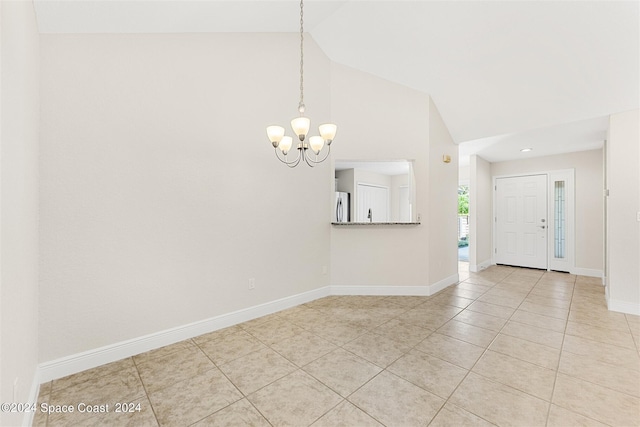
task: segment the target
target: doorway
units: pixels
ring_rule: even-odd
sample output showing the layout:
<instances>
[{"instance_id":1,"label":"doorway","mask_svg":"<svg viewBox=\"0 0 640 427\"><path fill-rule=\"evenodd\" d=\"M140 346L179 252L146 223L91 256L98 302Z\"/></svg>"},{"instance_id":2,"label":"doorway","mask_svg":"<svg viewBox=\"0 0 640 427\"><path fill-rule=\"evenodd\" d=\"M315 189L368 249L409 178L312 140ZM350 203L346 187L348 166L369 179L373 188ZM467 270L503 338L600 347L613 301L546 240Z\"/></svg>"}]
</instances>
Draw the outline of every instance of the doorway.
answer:
<instances>
[{"instance_id":1,"label":"doorway","mask_svg":"<svg viewBox=\"0 0 640 427\"><path fill-rule=\"evenodd\" d=\"M574 270L574 170L564 170L517 176L498 177L494 178L494 263L501 264L567 272Z\"/></svg>"},{"instance_id":2,"label":"doorway","mask_svg":"<svg viewBox=\"0 0 640 427\"><path fill-rule=\"evenodd\" d=\"M469 185L459 184L458 189L458 210L457 233L458 257L458 262L469 262Z\"/></svg>"},{"instance_id":3,"label":"doorway","mask_svg":"<svg viewBox=\"0 0 640 427\"><path fill-rule=\"evenodd\" d=\"M356 222L389 222L389 189L386 187L365 183L357 183L356 198Z\"/></svg>"},{"instance_id":4,"label":"doorway","mask_svg":"<svg viewBox=\"0 0 640 427\"><path fill-rule=\"evenodd\" d=\"M524 267L547 269L547 175L533 175L531 176L509 177L496 179L496 240L495 263Z\"/></svg>"}]
</instances>

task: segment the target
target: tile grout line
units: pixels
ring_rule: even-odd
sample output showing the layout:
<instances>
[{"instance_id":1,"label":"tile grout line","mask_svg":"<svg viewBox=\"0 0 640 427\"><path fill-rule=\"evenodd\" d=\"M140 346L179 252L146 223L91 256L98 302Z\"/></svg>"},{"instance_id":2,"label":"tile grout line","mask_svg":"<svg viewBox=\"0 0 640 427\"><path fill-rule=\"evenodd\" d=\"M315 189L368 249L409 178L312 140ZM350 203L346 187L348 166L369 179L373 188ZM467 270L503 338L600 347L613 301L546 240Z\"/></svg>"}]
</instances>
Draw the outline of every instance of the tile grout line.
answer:
<instances>
[{"instance_id":1,"label":"tile grout line","mask_svg":"<svg viewBox=\"0 0 640 427\"><path fill-rule=\"evenodd\" d=\"M456 319L460 314L466 311L484 316L488 316L503 319L503 318L471 309L469 307L479 300L482 296L493 290L519 270L513 269L507 274L473 299L449 294L454 298L462 298L473 301L464 307L459 307L447 302L447 298L444 298L440 301L434 301L435 297L443 294L446 289L439 292L434 295L427 297L420 304L410 305L394 304L403 309L402 311L388 318L381 323L372 326L368 325L365 319L357 316L357 320L353 320L361 325L363 321L366 326L362 326L363 332L348 340L337 345L332 341L327 340L313 331L304 327L289 319L281 316L279 318L288 324L300 328L299 332L294 333L292 337L282 339L273 344L269 344L256 336L249 330L241 327L241 331L247 334L264 346L277 354L296 368L292 371L249 394L254 393L292 374L292 373L301 371L332 391L340 397L339 402L329 408L310 423L312 424L316 422L345 402L352 405L357 408L369 417L379 422L374 416L348 399L376 378L386 371L388 374L407 382L437 397L441 397L429 390L388 370L393 365L399 360L408 355L414 350L428 355L458 367L457 364L436 356L424 352L417 347L431 336L436 333L445 325L451 321ZM366 334L374 334L382 336L387 336L380 333L380 327L394 320L402 320L406 313L421 306L429 304L430 300L439 307L453 307L460 310L455 315L447 320L435 330L428 328L422 328L430 333L426 337L409 347L406 351L402 351L400 356L397 357L389 363L386 363L384 367L372 362L365 358L344 347L349 344L359 339ZM304 369L305 366L323 357L337 349L341 349L378 367L381 370L359 386L345 397L311 374L307 373ZM336 348L328 352L317 357L303 365L299 365L271 346L287 339L300 335L304 331L324 341L328 341ZM504 323L496 333L487 346L484 347L480 355L466 373L453 390L434 414L428 423L430 424L437 418L447 404L468 411L460 406L450 402L451 397L455 394L462 384L469 376L472 371L488 352L495 341L505 328L509 322L522 323L515 320L512 320L523 304L530 295L536 295L535 291L542 282L541 282L546 272L537 279L532 287L528 291L525 296L508 318L504 319ZM569 304L567 317L564 320L565 323L557 361L551 394L545 420L547 425L549 423L551 410L556 392L556 387L560 373L560 366L563 358L566 354L573 353L569 351L565 351L565 346L571 313L578 306L579 302L575 299L578 295L577 290L577 275L572 284L571 297ZM254 408L267 423L272 424L252 402L248 398L238 387L220 368L221 365L217 364L203 349L194 337L187 340L195 346L212 364L217 369L218 369L240 394L241 398L207 415L201 419L193 422L197 423L214 414L244 399ZM144 391L144 396L147 400L149 404L156 423L160 424L156 411L151 401L149 392L141 376L141 372L138 365L146 361L136 362L133 355L131 358L136 371L137 377ZM378 302L360 305L355 303L352 307L346 306L342 308L350 310L355 310L359 309L368 310L374 310L379 307ZM496 384L508 387L540 400L545 400L516 388L474 372L475 374ZM625 324L628 332L631 332L631 337L636 351L640 350L638 341L631 330L631 321L629 317L625 316ZM627 395L634 396L610 387L601 385L597 383L567 374L562 374L574 378ZM327 305L320 308L308 307L309 308L325 314L331 314L324 310L331 310L331 305ZM580 337L585 340L596 343L607 344L597 339ZM595 421L595 419L569 409L563 408L568 411ZM530 362L517 357L506 354L506 356L539 366L537 363ZM53 381L51 381L51 386L47 394L50 401L53 391ZM172 354L180 350L176 350L165 355L153 357L148 360L152 360ZM545 330L546 328L526 323L521 324ZM463 323L483 329L487 328L470 323L462 322ZM522 310L537 316L546 316L543 314ZM460 338L445 336L466 343L468 342ZM471 414L484 420L484 418L473 412L467 411ZM491 302L485 302L485 304L500 306ZM48 417L44 421L45 425L49 425ZM543 297L557 300L552 296L543 296ZM342 320L348 321L352 320L347 316ZM191 376L175 383L193 378L193 376ZM382 301L390 297L380 296ZM625 348L614 344L608 344L616 347ZM415 324L411 323L412 326L420 327L419 324ZM520 338L526 341L535 343L535 341L529 341L528 339ZM455 285L459 285L466 280L460 281ZM255 350L247 354L253 353L259 350ZM494 332L491 328L486 330ZM487 285L476 284L479 286L485 286ZM555 307L550 305L549 308ZM576 323L582 324L581 321ZM475 346L476 344L468 343ZM470 281L466 283L472 284ZM229 333L237 333L238 331ZM207 340L202 343L210 341ZM459 367L465 369L464 367Z\"/></svg>"},{"instance_id":2,"label":"tile grout line","mask_svg":"<svg viewBox=\"0 0 640 427\"><path fill-rule=\"evenodd\" d=\"M479 360L481 359L488 349L488 348L495 339L495 336L491 343L488 344L484 349L482 353L468 370L464 377L460 381L446 399L442 406L438 410L434 416L429 422L428 425L429 425L435 420L442 410L449 402L451 398L469 375ZM481 297L495 287L499 283L506 278L510 276L514 272L512 272L486 290L479 296L474 300L474 302L478 301L480 297ZM477 414L471 412L464 408L460 408L465 411L470 413L477 417L483 419L491 424L495 424ZM457 315L451 319L445 323L445 324L456 317ZM450 404L459 407L453 403ZM440 327L435 332L436 334ZM466 308L461 311L462 313ZM460 341L467 342L462 340Z\"/></svg>"},{"instance_id":3,"label":"tile grout line","mask_svg":"<svg viewBox=\"0 0 640 427\"><path fill-rule=\"evenodd\" d=\"M315 422L327 413L336 407L340 404L346 401L348 397L344 397L328 385L323 382L303 369L303 366L299 366L284 355L276 349L271 346L274 344L269 344L253 334L250 330L242 328L242 330L251 336L262 344L267 348L273 351L283 358L296 367L295 370L281 377L280 377L249 394L252 394L267 387L280 380L290 375L295 372L300 371L310 376L321 384L326 387L342 399L339 402L328 410L315 420L312 422ZM359 358L362 357L354 353L349 350L344 348L344 345L356 340L363 335L371 331L371 329L365 329L365 332L342 344L338 345L332 342L327 340L314 332L301 326L290 320L282 318L282 320L299 327L305 331L313 335L334 345L336 345L336 349L330 351L328 354L338 349L342 349L350 353ZM241 391L237 386L204 351L200 347L197 342L193 342L222 373L230 382L243 396L260 414L271 426L272 424L268 419L248 398L249 395ZM324 354L307 363L307 365L327 355ZM381 371L372 377L367 383L378 375L386 369L382 368L381 367ZM224 408L220 408L219 410L212 413L203 418L203 419L216 413ZM312 309L322 312L322 308L318 309L310 307ZM400 316L400 315L390 318L387 322ZM364 411L363 412L374 419L372 415ZM260 350L256 350L249 353L248 354L254 353ZM356 392L354 390L350 395ZM359 308L355 306L351 308ZM295 336L300 334L294 334ZM247 356L244 355L240 357ZM366 362L373 363L368 361ZM405 312L407 311L405 308ZM377 325L377 327L381 325ZM352 402L348 402L352 404ZM227 405L226 407L231 405ZM357 388L360 389L361 387Z\"/></svg>"},{"instance_id":4,"label":"tile grout line","mask_svg":"<svg viewBox=\"0 0 640 427\"><path fill-rule=\"evenodd\" d=\"M263 413L248 399L248 395L245 395L231 379L227 375L213 359L202 349L198 343L194 340L193 342L200 351L211 361L214 366L241 395L241 398L205 416L199 420L197 420L189 425L193 425L219 412L244 399L246 399L249 404L264 418L266 422L273 426ZM251 352L247 354L254 353Z\"/></svg>"},{"instance_id":5,"label":"tile grout line","mask_svg":"<svg viewBox=\"0 0 640 427\"><path fill-rule=\"evenodd\" d=\"M449 395L445 400L444 404L440 407L434 416L430 421L428 425L430 425L437 417L444 407L448 404L450 399L469 375L477 363L484 355L488 351L488 347L492 344L495 339L495 336L490 343L484 349L482 353L476 360L473 364L467 371L465 375L460 381ZM474 302L479 301L479 297L480 298L495 287L498 284L511 275L514 272L511 272L497 282L495 283L473 300ZM460 408L465 411L492 424L494 424L479 415L466 410L465 408ZM457 339L463 342L474 345L473 343L469 343L466 341L458 339L459 338L449 337L452 338ZM448 320L445 324L454 319L457 315ZM461 313L468 308L465 308L459 312ZM438 333L439 328L433 333ZM481 284L476 284L479 285L485 286L487 285ZM501 332L497 332L496 337ZM450 404L459 407L453 403ZM479 314L485 314L484 312ZM474 283L468 282L472 284ZM474 303L468 304L470 305ZM514 315L512 314L510 317ZM441 327L445 325L443 324Z\"/></svg>"},{"instance_id":6,"label":"tile grout line","mask_svg":"<svg viewBox=\"0 0 640 427\"><path fill-rule=\"evenodd\" d=\"M316 422L336 407L344 402L346 402L352 405L377 422L384 426L386 425L374 416L353 402L349 400L349 397L355 394L359 390L379 376L381 373L386 371L386 368L381 367L346 348L344 346L356 340L367 333L372 332L373 329L400 317L400 316L413 308L401 307L405 309L402 313L397 315L378 325L370 329L366 329L366 332L340 345L337 345L337 349L341 349L351 354L356 357L365 361L381 369L380 371L374 375L346 396L343 396L321 380L303 370L303 371L328 388L342 398L340 402L331 408L311 423L312 424ZM314 360L315 361L326 355L324 355ZM332 350L328 354L336 350ZM400 359L404 354L399 357ZM321 338L319 335L315 335ZM313 361L307 364L313 363Z\"/></svg>"},{"instance_id":7,"label":"tile grout line","mask_svg":"<svg viewBox=\"0 0 640 427\"><path fill-rule=\"evenodd\" d=\"M133 363L140 382L142 386L145 393L146 398L149 403L151 410L158 426L161 426L160 421L157 414L150 397L149 393L140 373L140 371L134 357L132 355L131 359Z\"/></svg>"},{"instance_id":8,"label":"tile grout line","mask_svg":"<svg viewBox=\"0 0 640 427\"><path fill-rule=\"evenodd\" d=\"M586 414L576 412L572 410L553 403L553 398L555 395L555 386L556 386L558 377L561 373L569 377L595 385L599 387L605 388L618 393L625 394L636 399L637 397L613 388L590 381L590 380L574 376L568 373L560 372L560 364L565 353L564 344L567 334L569 319L567 319L567 323L563 335L563 341L559 360L558 361L558 366L555 377L551 404L562 408L570 412L572 412L599 423L602 423L602 421L597 420ZM574 285L574 290L572 293L572 300L571 298L569 316L574 305L575 288L580 285L576 282ZM607 344L601 341L588 338L578 337L595 343L603 344ZM574 320L573 322L576 323L592 326L592 325ZM617 346L613 344L608 344L616 347L627 349L626 347ZM577 354L568 351L566 353ZM550 415L550 409L548 416ZM548 423L548 417L546 422Z\"/></svg>"},{"instance_id":9,"label":"tile grout line","mask_svg":"<svg viewBox=\"0 0 640 427\"><path fill-rule=\"evenodd\" d=\"M557 362L552 390L549 407L547 411L546 422L545 424L548 425L552 406L554 405L553 400L554 402L555 390L556 386L558 377L560 370L560 365L562 360L564 349L564 344L572 305L573 305L573 300L575 293L575 289L577 277L574 281L571 294L571 298L569 306L569 310L563 333L559 356Z\"/></svg>"},{"instance_id":10,"label":"tile grout line","mask_svg":"<svg viewBox=\"0 0 640 427\"><path fill-rule=\"evenodd\" d=\"M636 350L639 354L640 356L640 342L638 341L633 333L629 320L626 314L623 314L624 317L627 325L628 330L630 334L636 348Z\"/></svg>"},{"instance_id":11,"label":"tile grout line","mask_svg":"<svg viewBox=\"0 0 640 427\"><path fill-rule=\"evenodd\" d=\"M506 321L505 323L496 334L492 340L485 348L482 354L478 358L471 368L469 369L467 373L446 400L444 405L442 407L449 403L449 399L453 396L459 387L464 381L472 371L473 369L482 358L489 350L489 348L517 311L518 309L530 294L535 287L540 281L546 272L537 279L533 287L528 291L526 296ZM506 386L512 388L521 392L527 395L546 402L545 400L519 389L502 383L486 377L478 373L474 372L475 374L487 379L492 382ZM512 271L512 272L494 284L491 288L486 291L473 302L478 301L481 296L493 289L514 273L516 271ZM552 402L553 394L553 389L552 391L551 400L548 402L549 406L547 412L547 419ZM477 416L484 419L477 414L473 413L473 415ZM565 322L565 328L568 321L568 318ZM521 359L513 357L518 360L522 360ZM437 418L437 413L436 415L433 419ZM455 319L456 315L451 320ZM560 358L559 356L558 363L559 363ZM556 377L557 375L557 368L556 370ZM563 341L564 339L564 333L563 335ZM554 382L554 388L555 386L555 380ZM456 406L458 405L451 403ZM438 413L441 411L439 409ZM524 361L530 363L530 362Z\"/></svg>"},{"instance_id":12,"label":"tile grout line","mask_svg":"<svg viewBox=\"0 0 640 427\"><path fill-rule=\"evenodd\" d=\"M400 306L405 310L401 313L392 317L373 328L368 329L366 332L338 346L338 348L343 350L379 368L381 370L359 386L345 397L338 393L322 381L309 373L316 380L338 394L343 400L314 421L314 423L342 403L346 402L352 405L377 422L384 426L384 423L349 399L352 396L384 372L385 372L422 389L423 388L387 370L387 368L413 350L422 340L417 343L405 352L404 352L385 367L380 366L344 347L346 345L356 340L367 333L374 333L373 330L393 320L397 319L401 320L403 314L424 304L430 300L433 296L428 296L426 300L422 303L410 306ZM426 328L422 328L430 331L430 335L436 332ZM429 391L424 390L436 396L440 397Z\"/></svg>"},{"instance_id":13,"label":"tile grout line","mask_svg":"<svg viewBox=\"0 0 640 427\"><path fill-rule=\"evenodd\" d=\"M385 424L374 416L353 402L349 400L349 397L353 395L380 375L386 371L391 374L386 367L382 367L344 347L346 345L358 339L367 333L376 333L372 330L395 319L399 319L405 313L418 306L424 304L422 303L411 307L401 306L404 310L403 312L379 324L372 328L366 329L366 332L357 336L351 340L346 341L340 345L337 345L337 349L341 349L366 362L380 368L380 371L374 375L354 390L347 396L343 396L321 380L303 370L306 373L341 397L341 401L317 418L312 424L316 422L336 407L344 402L346 402L352 405L377 422L384 426ZM406 354L404 353L387 366L387 367ZM314 360L314 361L326 356L324 355ZM315 336L324 339L318 335ZM368 309L372 307L364 307ZM332 350L328 354L336 350ZM354 306L353 308L359 308ZM313 361L307 364L313 363Z\"/></svg>"},{"instance_id":14,"label":"tile grout line","mask_svg":"<svg viewBox=\"0 0 640 427\"><path fill-rule=\"evenodd\" d=\"M564 348L564 343L566 338L569 319L568 317L563 336L563 341L560 356L558 360L558 366L556 370L556 374L554 380L554 384L553 388L551 404L563 408L563 409L594 421L599 423L603 423L602 422L582 413L579 413L572 410L559 405L553 403L553 399L555 396L555 389L557 382L558 377L560 374L560 365L565 351ZM602 387L607 388L613 391L619 391L614 389L597 384L587 380L564 373L561 374L583 381ZM572 293L572 297L569 312L569 316L574 303L575 289L577 285L578 287L577 281L574 284L574 289ZM551 405L550 407L547 416L547 423L548 425L551 408ZM599 341L588 339L590 341L601 343Z\"/></svg>"}]
</instances>

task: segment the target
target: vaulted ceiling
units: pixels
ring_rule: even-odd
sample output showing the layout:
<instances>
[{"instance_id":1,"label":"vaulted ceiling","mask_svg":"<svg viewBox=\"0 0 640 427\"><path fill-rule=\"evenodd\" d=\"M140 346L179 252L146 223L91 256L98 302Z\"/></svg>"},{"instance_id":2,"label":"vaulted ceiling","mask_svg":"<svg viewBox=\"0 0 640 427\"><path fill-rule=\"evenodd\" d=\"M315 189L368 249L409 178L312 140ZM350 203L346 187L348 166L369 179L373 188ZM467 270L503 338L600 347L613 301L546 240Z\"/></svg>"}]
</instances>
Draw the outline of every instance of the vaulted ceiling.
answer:
<instances>
[{"instance_id":1,"label":"vaulted ceiling","mask_svg":"<svg viewBox=\"0 0 640 427\"><path fill-rule=\"evenodd\" d=\"M305 28L331 60L431 94L456 143L461 143L461 154L477 153L493 162L521 156L520 148L535 148L528 156L600 148L605 137L608 114L640 108L640 1L377 1L357 0L345 1L305 0ZM160 0L143 1L93 0L34 0L40 32L45 33L289 32L299 31L299 3L295 0L272 1Z\"/></svg>"}]
</instances>

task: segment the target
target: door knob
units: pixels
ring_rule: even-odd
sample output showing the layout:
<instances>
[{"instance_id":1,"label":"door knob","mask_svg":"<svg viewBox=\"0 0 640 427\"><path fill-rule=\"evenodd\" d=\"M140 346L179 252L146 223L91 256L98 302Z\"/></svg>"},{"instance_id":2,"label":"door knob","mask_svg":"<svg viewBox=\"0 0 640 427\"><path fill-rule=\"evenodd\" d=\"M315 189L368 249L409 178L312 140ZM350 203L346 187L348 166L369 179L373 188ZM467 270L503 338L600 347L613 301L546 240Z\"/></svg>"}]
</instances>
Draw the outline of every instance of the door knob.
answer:
<instances>
[{"instance_id":1,"label":"door knob","mask_svg":"<svg viewBox=\"0 0 640 427\"><path fill-rule=\"evenodd\" d=\"M544 229L547 227L544 225L540 226L539 227L543 229Z\"/></svg>"}]
</instances>

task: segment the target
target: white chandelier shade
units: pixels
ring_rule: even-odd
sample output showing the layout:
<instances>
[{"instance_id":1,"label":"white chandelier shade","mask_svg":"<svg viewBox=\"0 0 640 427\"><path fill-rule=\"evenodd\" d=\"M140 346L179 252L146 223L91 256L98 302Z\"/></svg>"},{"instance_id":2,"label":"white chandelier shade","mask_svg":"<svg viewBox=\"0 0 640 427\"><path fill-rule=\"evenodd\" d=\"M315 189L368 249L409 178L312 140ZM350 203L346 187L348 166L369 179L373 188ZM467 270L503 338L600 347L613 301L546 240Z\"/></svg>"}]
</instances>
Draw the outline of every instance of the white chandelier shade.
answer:
<instances>
[{"instance_id":1,"label":"white chandelier shade","mask_svg":"<svg viewBox=\"0 0 640 427\"><path fill-rule=\"evenodd\" d=\"M291 126L293 130L295 135L297 135L300 141L304 141L304 139L309 132L310 124L310 119L303 116L295 118L291 121Z\"/></svg>"}]
</instances>

